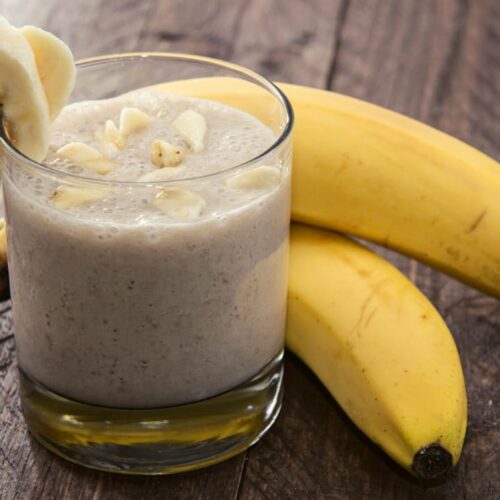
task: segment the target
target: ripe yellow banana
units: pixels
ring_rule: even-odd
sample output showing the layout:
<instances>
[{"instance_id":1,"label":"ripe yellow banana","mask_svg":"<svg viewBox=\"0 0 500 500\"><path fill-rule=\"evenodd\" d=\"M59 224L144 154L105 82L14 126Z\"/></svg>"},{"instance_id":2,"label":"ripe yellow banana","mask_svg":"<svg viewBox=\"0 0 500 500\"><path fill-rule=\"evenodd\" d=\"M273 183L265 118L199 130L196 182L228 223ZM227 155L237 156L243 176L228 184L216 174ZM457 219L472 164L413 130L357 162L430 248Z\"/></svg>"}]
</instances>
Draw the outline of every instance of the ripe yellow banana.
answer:
<instances>
[{"instance_id":1,"label":"ripe yellow banana","mask_svg":"<svg viewBox=\"0 0 500 500\"><path fill-rule=\"evenodd\" d=\"M471 147L439 131L414 120L366 102L331 92L288 84L278 84L292 103L295 113L292 214L294 220L353 234L379 243L416 258L500 299L500 164ZM269 121L269 101L263 91L248 83L232 78L218 77L177 81L162 86L166 90L219 100Z\"/></svg>"},{"instance_id":2,"label":"ripe yellow banana","mask_svg":"<svg viewBox=\"0 0 500 500\"><path fill-rule=\"evenodd\" d=\"M451 468L459 459L465 434L467 415L466 394L460 360L452 337L444 322L432 305L405 276L385 260L355 242L331 232L292 224L286 345L312 369L359 428L401 465L422 478L436 477Z\"/></svg>"}]
</instances>

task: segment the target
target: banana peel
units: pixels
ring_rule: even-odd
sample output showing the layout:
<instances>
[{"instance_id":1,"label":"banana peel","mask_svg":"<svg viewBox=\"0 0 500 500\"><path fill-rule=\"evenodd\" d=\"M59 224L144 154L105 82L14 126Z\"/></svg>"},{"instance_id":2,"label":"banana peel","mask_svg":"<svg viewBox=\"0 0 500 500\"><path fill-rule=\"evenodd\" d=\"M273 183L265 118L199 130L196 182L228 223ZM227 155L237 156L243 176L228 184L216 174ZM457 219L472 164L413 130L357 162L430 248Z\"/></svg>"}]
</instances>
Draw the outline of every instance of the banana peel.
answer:
<instances>
[{"instance_id":1,"label":"banana peel","mask_svg":"<svg viewBox=\"0 0 500 500\"><path fill-rule=\"evenodd\" d=\"M386 260L357 243L336 233L294 223L291 230L286 346L310 367L357 426L399 464L418 477L424 479L435 478L447 472L457 463L462 449L467 421L467 398L460 360L452 335L438 312L419 290L405 276Z\"/></svg>"}]
</instances>

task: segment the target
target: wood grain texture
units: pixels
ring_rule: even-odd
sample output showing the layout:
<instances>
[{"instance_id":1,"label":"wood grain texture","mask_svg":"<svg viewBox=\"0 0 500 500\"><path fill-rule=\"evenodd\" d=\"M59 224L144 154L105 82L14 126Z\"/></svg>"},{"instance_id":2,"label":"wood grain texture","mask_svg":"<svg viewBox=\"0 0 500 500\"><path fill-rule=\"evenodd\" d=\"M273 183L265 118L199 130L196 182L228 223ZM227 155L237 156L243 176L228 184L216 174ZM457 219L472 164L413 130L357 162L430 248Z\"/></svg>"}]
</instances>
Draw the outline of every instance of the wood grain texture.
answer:
<instances>
[{"instance_id":1,"label":"wood grain texture","mask_svg":"<svg viewBox=\"0 0 500 500\"><path fill-rule=\"evenodd\" d=\"M77 57L134 50L161 50L191 52L232 60L257 70L270 78L337 90L403 112L454 135L500 159L500 5L497 0L225 0L202 2L195 0L75 0L70 3L63 0L28 1L0 0L0 13L17 25L31 23L49 29L69 43ZM13 332L8 303L0 303L0 500L35 499L306 499L497 499L500 488L500 386L500 303L398 254L374 246L408 275L437 306L455 335L463 363L469 398L470 420L464 454L458 467L439 484L423 485L398 468L351 424L339 407L314 376L297 358L287 355L284 409L275 426L254 448L232 460L206 470L170 477L134 478L89 471L60 460L38 445L26 431L18 403Z\"/></svg>"},{"instance_id":2,"label":"wood grain texture","mask_svg":"<svg viewBox=\"0 0 500 500\"><path fill-rule=\"evenodd\" d=\"M348 3L344 0L334 1L315 0L303 1L275 0L271 2L264 0L247 1L247 7L240 21L229 55L231 59L260 73L271 79L324 88L331 64L335 57L336 43L338 39L345 9Z\"/></svg>"},{"instance_id":3,"label":"wood grain texture","mask_svg":"<svg viewBox=\"0 0 500 500\"><path fill-rule=\"evenodd\" d=\"M245 9L247 2L243 0L236 0L229 2L222 0L207 2L179 1L157 2L147 22L146 29L139 43L139 50L149 50L190 53L218 58L227 59L235 33L238 29L242 13Z\"/></svg>"},{"instance_id":4,"label":"wood grain texture","mask_svg":"<svg viewBox=\"0 0 500 500\"><path fill-rule=\"evenodd\" d=\"M155 0L117 0L113 1L99 0L80 0L69 2L62 0L45 0L41 2L34 0L23 1L15 0L0 0L0 14L8 18L10 22L16 26L21 26L25 24L33 24L53 32L69 45L77 59L110 53L136 51L146 32L146 27L154 10L159 2Z\"/></svg>"}]
</instances>

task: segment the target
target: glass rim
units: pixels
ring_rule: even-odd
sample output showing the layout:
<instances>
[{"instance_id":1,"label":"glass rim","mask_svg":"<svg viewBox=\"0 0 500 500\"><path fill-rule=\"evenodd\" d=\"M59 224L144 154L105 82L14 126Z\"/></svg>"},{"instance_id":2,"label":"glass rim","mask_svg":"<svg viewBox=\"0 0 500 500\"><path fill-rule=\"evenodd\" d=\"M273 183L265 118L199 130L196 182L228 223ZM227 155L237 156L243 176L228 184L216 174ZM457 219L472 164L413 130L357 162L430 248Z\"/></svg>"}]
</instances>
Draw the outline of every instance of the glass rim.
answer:
<instances>
[{"instance_id":1,"label":"glass rim","mask_svg":"<svg viewBox=\"0 0 500 500\"><path fill-rule=\"evenodd\" d=\"M272 95L280 103L286 114L286 119L283 129L273 143L267 148L247 161L211 173L185 178L156 181L124 181L113 179L100 179L62 171L29 158L17 149L10 141L1 121L2 117L0 112L0 142L8 154L16 160L44 173L58 177L63 177L67 181L73 180L104 185L131 186L143 186L176 184L203 180L232 172L240 169L244 169L258 162L284 143L290 135L294 125L294 114L292 106L286 95L275 83L256 72L241 65L205 56L171 52L151 52L130 52L104 55L81 59L75 62L76 68L83 68L106 63L125 61L141 60L151 58L157 58L193 62L198 62L227 69L244 76L249 77Z\"/></svg>"}]
</instances>

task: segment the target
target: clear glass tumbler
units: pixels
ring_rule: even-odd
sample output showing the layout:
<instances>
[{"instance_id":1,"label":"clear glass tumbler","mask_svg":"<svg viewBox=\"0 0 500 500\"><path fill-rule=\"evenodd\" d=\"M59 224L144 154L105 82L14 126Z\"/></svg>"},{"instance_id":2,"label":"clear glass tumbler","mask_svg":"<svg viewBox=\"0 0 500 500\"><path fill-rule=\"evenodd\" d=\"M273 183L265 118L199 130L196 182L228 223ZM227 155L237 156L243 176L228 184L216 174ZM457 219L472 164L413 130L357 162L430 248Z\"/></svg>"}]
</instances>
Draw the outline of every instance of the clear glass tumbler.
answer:
<instances>
[{"instance_id":1,"label":"clear glass tumbler","mask_svg":"<svg viewBox=\"0 0 500 500\"><path fill-rule=\"evenodd\" d=\"M146 86L180 95L214 100L250 113L274 131L277 140L267 151L256 151L253 159L209 175L161 182L129 182L87 178L75 173L63 172L25 158L9 141L7 133L1 132L4 192L7 222L10 279L22 407L30 431L46 447L65 458L90 467L123 473L160 474L189 470L213 464L237 454L256 442L276 419L281 405L283 352L286 305L290 191L292 108L284 95L270 81L242 67L208 58L175 54L143 53L105 56L79 62L72 102L106 99ZM144 221L138 209L130 210L130 218L117 221L116 213L132 201L146 201L162 190L179 187L195 193L207 200L202 216L190 221ZM240 196L236 190L228 205L218 206L216 197L233 186L229 178L262 167L275 167L276 179ZM53 194L63 189L94 194L87 210L75 212L54 202Z\"/></svg>"}]
</instances>

